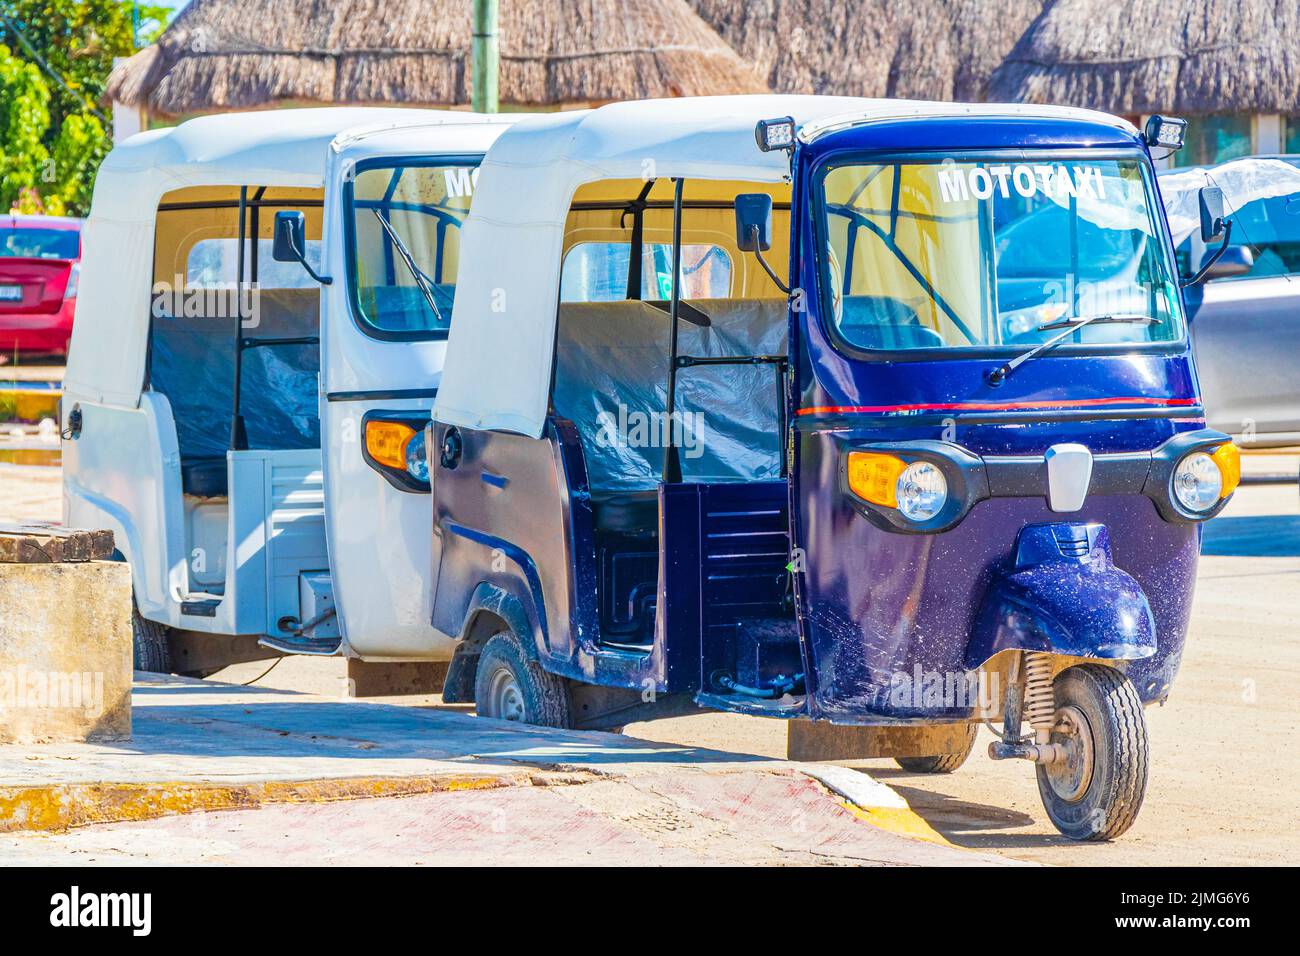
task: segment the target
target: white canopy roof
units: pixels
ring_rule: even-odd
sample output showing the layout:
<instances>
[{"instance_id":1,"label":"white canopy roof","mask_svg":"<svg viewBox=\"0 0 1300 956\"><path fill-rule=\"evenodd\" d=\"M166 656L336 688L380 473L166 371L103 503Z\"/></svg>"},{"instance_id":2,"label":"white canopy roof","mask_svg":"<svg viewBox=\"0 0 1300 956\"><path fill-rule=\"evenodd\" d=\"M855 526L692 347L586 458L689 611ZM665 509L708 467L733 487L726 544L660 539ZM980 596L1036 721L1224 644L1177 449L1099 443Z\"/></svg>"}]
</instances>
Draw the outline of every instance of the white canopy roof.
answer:
<instances>
[{"instance_id":1,"label":"white canopy roof","mask_svg":"<svg viewBox=\"0 0 1300 956\"><path fill-rule=\"evenodd\" d=\"M366 108L284 109L280 110L204 116L173 127L142 132L116 147L103 162L97 177L90 215L83 231L83 261L73 339L64 390L84 400L131 406L138 402L143 376L153 270L154 226L159 203L165 194L184 187L260 185L321 188L330 152L362 137L385 141L393 153L446 151L467 138L456 131L512 122L513 116L485 116L459 111ZM485 149L491 138L471 135L473 142L458 149Z\"/></svg>"},{"instance_id":2,"label":"white canopy roof","mask_svg":"<svg viewBox=\"0 0 1300 956\"><path fill-rule=\"evenodd\" d=\"M793 115L805 140L848 124L908 117L975 115L1069 117L1133 128L1123 120L1094 111L1026 105L962 104L817 96L757 95L668 99L619 103L597 109L525 117L498 138L484 159L470 214L463 229L459 273L446 364L435 408L437 419L464 427L508 430L539 438L544 426L551 377L564 227L575 191L583 184L606 179L683 178L779 182L789 174L787 154L758 150L753 133L758 120Z\"/></svg>"}]
</instances>

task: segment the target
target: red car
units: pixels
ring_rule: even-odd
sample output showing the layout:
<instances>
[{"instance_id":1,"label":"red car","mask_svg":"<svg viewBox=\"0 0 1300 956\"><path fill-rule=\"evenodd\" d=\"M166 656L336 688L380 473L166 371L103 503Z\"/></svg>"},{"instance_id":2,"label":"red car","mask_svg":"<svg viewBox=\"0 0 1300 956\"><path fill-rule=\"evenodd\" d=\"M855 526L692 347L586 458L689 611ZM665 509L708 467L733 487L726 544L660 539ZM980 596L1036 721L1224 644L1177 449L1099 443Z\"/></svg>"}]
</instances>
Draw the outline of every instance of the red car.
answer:
<instances>
[{"instance_id":1,"label":"red car","mask_svg":"<svg viewBox=\"0 0 1300 956\"><path fill-rule=\"evenodd\" d=\"M10 214L0 219L0 354L11 356L16 352L66 355L72 328L79 274L81 219Z\"/></svg>"}]
</instances>

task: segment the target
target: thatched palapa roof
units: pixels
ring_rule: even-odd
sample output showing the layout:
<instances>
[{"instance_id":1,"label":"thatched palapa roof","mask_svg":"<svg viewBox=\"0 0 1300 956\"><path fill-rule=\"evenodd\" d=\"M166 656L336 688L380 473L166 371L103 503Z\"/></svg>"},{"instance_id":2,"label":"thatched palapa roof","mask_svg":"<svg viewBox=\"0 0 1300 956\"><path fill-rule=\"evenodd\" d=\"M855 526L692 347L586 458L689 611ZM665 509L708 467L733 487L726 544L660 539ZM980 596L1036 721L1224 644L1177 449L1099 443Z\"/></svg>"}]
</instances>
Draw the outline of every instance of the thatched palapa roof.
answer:
<instances>
[{"instance_id":1,"label":"thatched palapa roof","mask_svg":"<svg viewBox=\"0 0 1300 956\"><path fill-rule=\"evenodd\" d=\"M194 0L154 44L122 63L109 79L107 97L163 115L264 107L281 103L467 105L471 91L471 2L458 0ZM766 86L751 65L742 60L681 0L500 0L500 102L532 107L638 98L764 91Z\"/></svg>"},{"instance_id":2,"label":"thatched palapa roof","mask_svg":"<svg viewBox=\"0 0 1300 956\"><path fill-rule=\"evenodd\" d=\"M1054 0L1011 52L990 83L990 98L1037 103L1061 103L1127 113L1173 112L1183 114L1239 112L1293 112L1300 108L1300 2L1287 0Z\"/></svg>"},{"instance_id":3,"label":"thatched palapa roof","mask_svg":"<svg viewBox=\"0 0 1300 956\"><path fill-rule=\"evenodd\" d=\"M759 66L773 91L947 100L985 100L988 77L1040 13L1045 0L690 0L692 6L736 51Z\"/></svg>"}]
</instances>

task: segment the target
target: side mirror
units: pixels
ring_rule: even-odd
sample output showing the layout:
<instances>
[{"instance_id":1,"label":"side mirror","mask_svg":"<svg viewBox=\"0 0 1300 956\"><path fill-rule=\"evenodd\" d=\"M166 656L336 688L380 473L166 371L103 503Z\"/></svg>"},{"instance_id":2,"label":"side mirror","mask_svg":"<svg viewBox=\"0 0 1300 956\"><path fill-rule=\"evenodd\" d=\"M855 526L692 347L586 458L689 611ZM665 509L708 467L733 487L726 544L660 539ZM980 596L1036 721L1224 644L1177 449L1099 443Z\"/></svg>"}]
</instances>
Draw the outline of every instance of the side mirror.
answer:
<instances>
[{"instance_id":1,"label":"side mirror","mask_svg":"<svg viewBox=\"0 0 1300 956\"><path fill-rule=\"evenodd\" d=\"M1211 277L1216 266L1229 250L1232 231L1232 222L1224 217L1224 197L1221 189L1214 186L1204 186L1199 191L1200 232L1202 240L1207 243L1221 238L1221 244L1215 249L1204 256L1200 267L1194 276L1180 280L1180 285L1184 288L1197 284L1207 277ZM1240 269L1241 265L1239 261L1235 268Z\"/></svg>"},{"instance_id":2,"label":"side mirror","mask_svg":"<svg viewBox=\"0 0 1300 956\"><path fill-rule=\"evenodd\" d=\"M1224 198L1221 188L1214 186L1205 186L1200 189L1199 194L1200 227L1201 237L1203 241L1208 243L1217 239L1222 235L1224 224Z\"/></svg>"},{"instance_id":3,"label":"side mirror","mask_svg":"<svg viewBox=\"0 0 1300 956\"><path fill-rule=\"evenodd\" d=\"M739 250L743 252L761 252L769 249L772 220L772 200L769 195L761 193L739 194L734 201L736 222L737 244Z\"/></svg>"},{"instance_id":4,"label":"side mirror","mask_svg":"<svg viewBox=\"0 0 1300 956\"><path fill-rule=\"evenodd\" d=\"M303 262L305 258L306 241L305 236L305 217L301 211L280 211L275 214L274 224L272 256L275 261L284 262Z\"/></svg>"},{"instance_id":5,"label":"side mirror","mask_svg":"<svg viewBox=\"0 0 1300 956\"><path fill-rule=\"evenodd\" d=\"M324 285L332 284L332 278L319 275L306 260L305 217L301 211L285 210L276 213L274 223L272 257L277 262L299 262L313 279Z\"/></svg>"},{"instance_id":6,"label":"side mirror","mask_svg":"<svg viewBox=\"0 0 1300 956\"><path fill-rule=\"evenodd\" d=\"M1207 252L1204 260L1211 260L1205 275L1206 280L1233 277L1248 274L1254 266L1254 258L1251 249L1244 245L1234 245L1226 248L1221 255L1214 259L1214 251Z\"/></svg>"}]
</instances>

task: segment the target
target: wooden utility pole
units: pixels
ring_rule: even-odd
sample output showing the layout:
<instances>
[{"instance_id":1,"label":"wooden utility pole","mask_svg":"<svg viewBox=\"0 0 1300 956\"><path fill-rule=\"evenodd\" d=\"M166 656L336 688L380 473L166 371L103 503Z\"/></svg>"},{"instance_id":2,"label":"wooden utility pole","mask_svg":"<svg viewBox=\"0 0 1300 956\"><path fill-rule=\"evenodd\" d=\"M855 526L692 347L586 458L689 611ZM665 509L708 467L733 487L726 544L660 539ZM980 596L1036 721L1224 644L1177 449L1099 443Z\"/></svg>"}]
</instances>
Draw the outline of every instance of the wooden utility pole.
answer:
<instances>
[{"instance_id":1,"label":"wooden utility pole","mask_svg":"<svg viewBox=\"0 0 1300 956\"><path fill-rule=\"evenodd\" d=\"M499 107L498 94L499 62L498 35L498 0L474 0L473 44L472 49L472 110L482 113L496 113Z\"/></svg>"}]
</instances>

